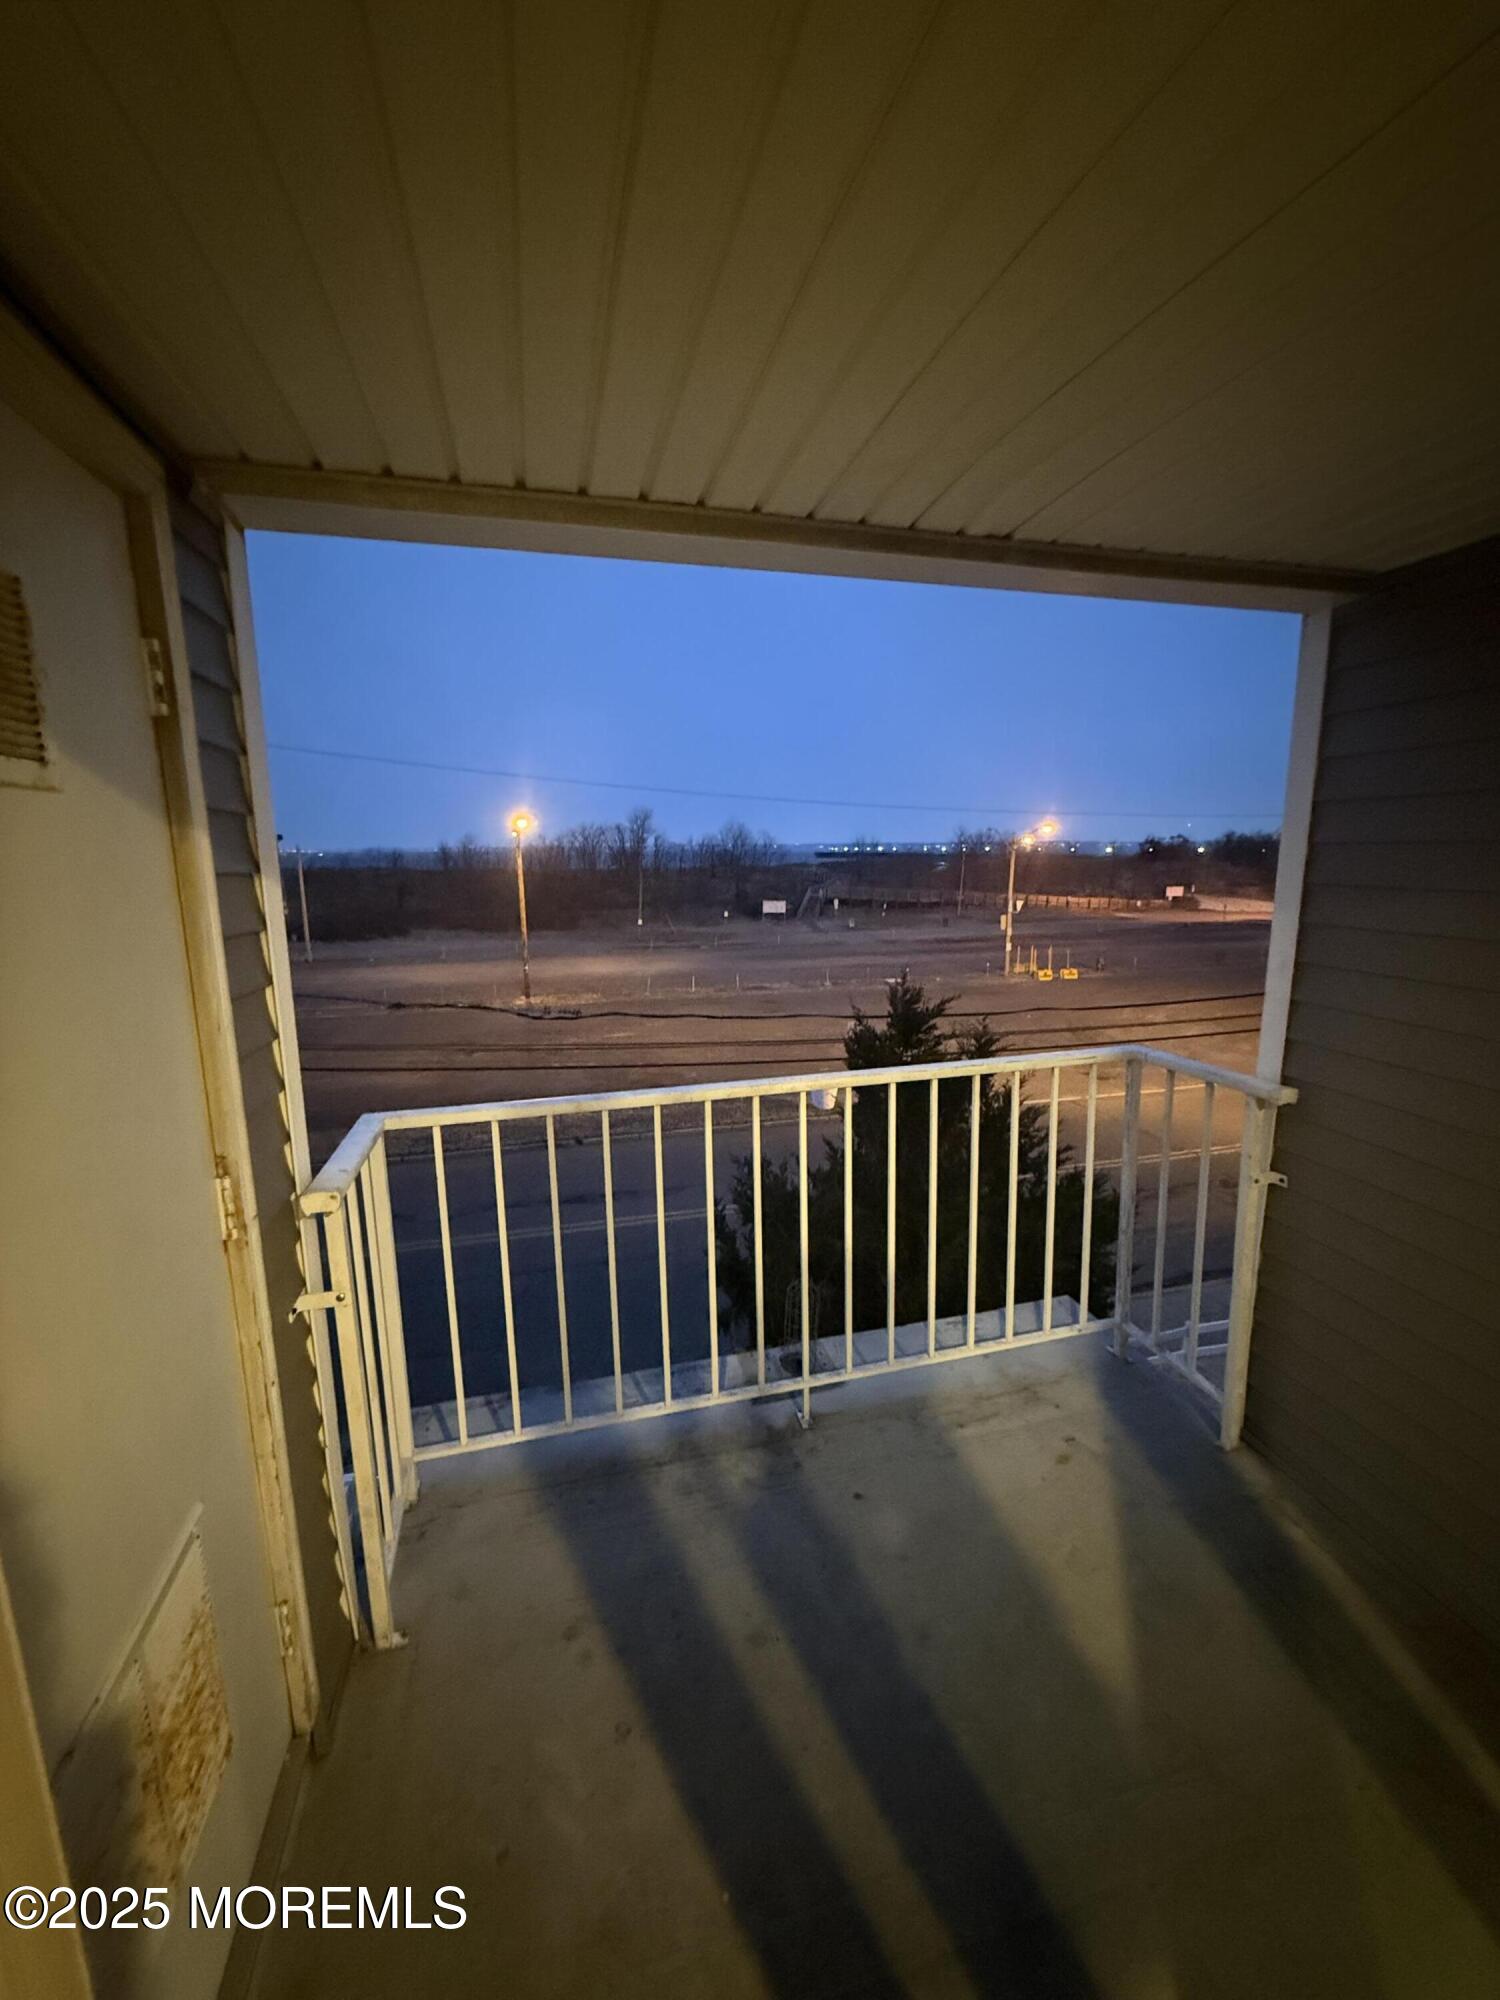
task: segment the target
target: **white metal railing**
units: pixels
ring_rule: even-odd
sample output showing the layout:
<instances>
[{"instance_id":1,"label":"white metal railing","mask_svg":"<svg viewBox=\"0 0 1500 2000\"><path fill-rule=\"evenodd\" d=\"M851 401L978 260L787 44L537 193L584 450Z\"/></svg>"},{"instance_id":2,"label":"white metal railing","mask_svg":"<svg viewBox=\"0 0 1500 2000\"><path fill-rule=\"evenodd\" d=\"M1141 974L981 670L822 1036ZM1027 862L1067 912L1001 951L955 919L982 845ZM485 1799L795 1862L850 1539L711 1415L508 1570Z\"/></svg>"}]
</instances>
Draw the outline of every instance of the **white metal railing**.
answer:
<instances>
[{"instance_id":1,"label":"white metal railing","mask_svg":"<svg viewBox=\"0 0 1500 2000\"><path fill-rule=\"evenodd\" d=\"M301 1198L320 1238L328 1286L300 1303L332 1317L334 1382L323 1384L327 1408L339 1408L364 1580L347 1579L375 1644L396 1644L389 1585L404 1511L416 1496L420 1462L542 1436L766 1396L794 1396L807 1423L814 1389L864 1376L1093 1333L1109 1335L1122 1357L1134 1340L1217 1402L1223 1444L1238 1442L1276 1111L1295 1091L1154 1048L1128 1044L1018 1056L366 1115L356 1123ZM673 1297L673 1267L692 1262L706 1282L687 1313ZM667 1155L692 1185L692 1206L669 1206ZM738 1199L722 1197L725 1148L737 1147ZM650 1240L645 1258L622 1256L621 1237L638 1227ZM598 1193L579 1187L579 1145L598 1168ZM1135 1281L1140 1237L1149 1238L1149 1293ZM843 1297L831 1332L818 1307L825 1288ZM575 1264L595 1236L603 1240L603 1269ZM731 1254L742 1293L736 1305L719 1262ZM820 1164L810 1150L814 1116L829 1143ZM1112 1258L1113 1288L1098 1280Z\"/></svg>"}]
</instances>

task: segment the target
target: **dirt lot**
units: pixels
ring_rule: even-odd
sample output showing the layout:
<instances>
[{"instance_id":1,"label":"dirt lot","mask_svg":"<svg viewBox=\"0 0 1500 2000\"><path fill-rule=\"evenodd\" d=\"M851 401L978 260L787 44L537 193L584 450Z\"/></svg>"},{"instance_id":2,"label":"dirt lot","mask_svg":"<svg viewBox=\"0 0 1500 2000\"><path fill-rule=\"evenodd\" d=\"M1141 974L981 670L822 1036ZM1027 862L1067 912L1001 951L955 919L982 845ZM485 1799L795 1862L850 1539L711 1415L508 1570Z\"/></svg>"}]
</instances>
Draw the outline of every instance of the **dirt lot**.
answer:
<instances>
[{"instance_id":1,"label":"dirt lot","mask_svg":"<svg viewBox=\"0 0 1500 2000\"><path fill-rule=\"evenodd\" d=\"M1269 923L1219 915L1068 916L1038 910L1017 922L1018 956L1078 966L1077 981L1002 977L1003 939L990 912L975 921L915 916L779 924L732 920L695 930L545 933L532 940L533 1017L521 1013L517 940L454 933L323 948L295 974L308 1118L317 1161L362 1111L561 1095L698 1080L800 1073L842 1067L841 1039L853 1005L880 1012L886 980L905 967L931 991L956 995L956 1012L986 1014L1017 1050L1144 1039L1234 1067L1253 1067Z\"/></svg>"}]
</instances>

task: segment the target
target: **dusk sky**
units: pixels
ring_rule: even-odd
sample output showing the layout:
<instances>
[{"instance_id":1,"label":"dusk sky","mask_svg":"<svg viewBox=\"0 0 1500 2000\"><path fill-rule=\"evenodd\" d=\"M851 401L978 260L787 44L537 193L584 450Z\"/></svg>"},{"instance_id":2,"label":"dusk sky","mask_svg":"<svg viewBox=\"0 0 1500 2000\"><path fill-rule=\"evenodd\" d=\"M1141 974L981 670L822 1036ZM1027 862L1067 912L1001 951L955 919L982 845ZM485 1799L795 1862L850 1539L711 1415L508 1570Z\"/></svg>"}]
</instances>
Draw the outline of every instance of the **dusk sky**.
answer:
<instances>
[{"instance_id":1,"label":"dusk sky","mask_svg":"<svg viewBox=\"0 0 1500 2000\"><path fill-rule=\"evenodd\" d=\"M1013 592L298 536L252 534L249 555L278 828L290 847L429 847L467 835L497 841L508 809L526 802L552 832L583 819L612 820L645 803L669 836L698 835L733 817L788 841L947 838L959 823L1013 826L1052 811L1079 840L1275 826L1280 818L1297 648L1295 617Z\"/></svg>"}]
</instances>

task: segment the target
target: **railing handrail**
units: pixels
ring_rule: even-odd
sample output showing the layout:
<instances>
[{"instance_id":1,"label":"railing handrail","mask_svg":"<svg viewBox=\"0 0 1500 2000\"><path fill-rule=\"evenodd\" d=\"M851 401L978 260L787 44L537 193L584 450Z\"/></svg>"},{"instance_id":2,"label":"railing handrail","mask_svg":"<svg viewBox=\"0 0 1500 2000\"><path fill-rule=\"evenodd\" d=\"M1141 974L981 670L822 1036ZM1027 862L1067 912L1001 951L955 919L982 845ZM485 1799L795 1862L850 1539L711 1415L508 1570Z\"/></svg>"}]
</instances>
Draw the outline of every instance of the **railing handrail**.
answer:
<instances>
[{"instance_id":1,"label":"railing handrail","mask_svg":"<svg viewBox=\"0 0 1500 2000\"><path fill-rule=\"evenodd\" d=\"M509 1123L573 1115L702 1105L710 1102L856 1088L878 1088L892 1083L960 1079L1013 1072L1081 1067L1131 1059L1235 1091L1254 1102L1284 1106L1297 1100L1295 1088L1146 1044L1120 1043L1048 1051L1002 1052L984 1057L853 1070L848 1068L768 1077L743 1078L688 1084L367 1113L359 1117L300 1198L304 1214L328 1213L354 1180L382 1134L389 1132L478 1124Z\"/></svg>"}]
</instances>

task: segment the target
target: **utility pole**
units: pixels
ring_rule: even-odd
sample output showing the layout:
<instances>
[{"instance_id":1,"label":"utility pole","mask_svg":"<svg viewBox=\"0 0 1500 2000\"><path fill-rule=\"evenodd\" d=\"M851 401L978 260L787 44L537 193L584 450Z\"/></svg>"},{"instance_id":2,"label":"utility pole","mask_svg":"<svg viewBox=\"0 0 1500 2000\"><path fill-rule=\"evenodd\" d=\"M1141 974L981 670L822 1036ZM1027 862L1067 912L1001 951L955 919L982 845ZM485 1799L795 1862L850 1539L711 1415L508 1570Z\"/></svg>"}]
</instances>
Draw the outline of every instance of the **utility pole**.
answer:
<instances>
[{"instance_id":1,"label":"utility pole","mask_svg":"<svg viewBox=\"0 0 1500 2000\"><path fill-rule=\"evenodd\" d=\"M957 897L957 908L956 913L961 919L964 899L967 851L966 845L960 845L960 874Z\"/></svg>"},{"instance_id":2,"label":"utility pole","mask_svg":"<svg viewBox=\"0 0 1500 2000\"><path fill-rule=\"evenodd\" d=\"M304 863L304 852L299 845L297 851L297 867L305 962L312 963L313 954Z\"/></svg>"},{"instance_id":3,"label":"utility pole","mask_svg":"<svg viewBox=\"0 0 1500 2000\"><path fill-rule=\"evenodd\" d=\"M638 855L638 903L637 924L638 928L643 927L644 883L644 849Z\"/></svg>"},{"instance_id":4,"label":"utility pole","mask_svg":"<svg viewBox=\"0 0 1500 2000\"><path fill-rule=\"evenodd\" d=\"M514 835L523 980L523 999L529 1005L531 1001L531 992L529 962L529 940L524 875L523 836L535 828L537 822L533 815L523 810L512 814L508 827Z\"/></svg>"}]
</instances>

